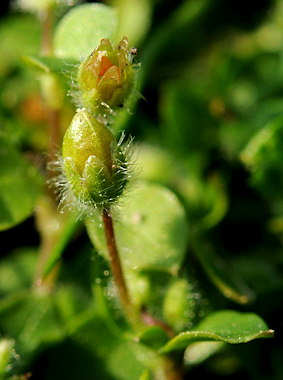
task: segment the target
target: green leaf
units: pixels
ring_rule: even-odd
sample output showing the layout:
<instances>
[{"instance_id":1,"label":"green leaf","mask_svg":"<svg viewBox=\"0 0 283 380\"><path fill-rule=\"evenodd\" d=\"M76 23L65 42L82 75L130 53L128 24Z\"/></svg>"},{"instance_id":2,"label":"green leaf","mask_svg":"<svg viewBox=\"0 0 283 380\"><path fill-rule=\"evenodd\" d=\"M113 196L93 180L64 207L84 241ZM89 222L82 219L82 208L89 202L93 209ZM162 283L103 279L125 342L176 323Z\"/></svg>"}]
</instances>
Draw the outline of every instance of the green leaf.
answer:
<instances>
[{"instance_id":1,"label":"green leaf","mask_svg":"<svg viewBox=\"0 0 283 380\"><path fill-rule=\"evenodd\" d=\"M15 354L14 349L14 341L10 339L1 339L0 342L0 379L5 379L9 368L10 362L14 355Z\"/></svg>"},{"instance_id":2,"label":"green leaf","mask_svg":"<svg viewBox=\"0 0 283 380\"><path fill-rule=\"evenodd\" d=\"M23 61L27 64L37 69L46 73L50 73L65 74L73 70L73 66L79 63L78 62L78 61L74 59L66 58L62 59L57 57L48 56L34 55L30 55L28 56L23 56Z\"/></svg>"},{"instance_id":3,"label":"green leaf","mask_svg":"<svg viewBox=\"0 0 283 380\"><path fill-rule=\"evenodd\" d=\"M74 234L78 229L80 226L80 224L74 215L70 215L70 216L64 225L62 229L62 232L55 243L51 251L45 266L43 273L43 277L46 277L59 261L64 251L64 250Z\"/></svg>"},{"instance_id":4,"label":"green leaf","mask_svg":"<svg viewBox=\"0 0 283 380\"><path fill-rule=\"evenodd\" d=\"M168 340L168 336L164 329L160 327L156 326L152 326L147 328L142 332L138 338L140 342L146 345L155 349L157 349L164 345Z\"/></svg>"},{"instance_id":5,"label":"green leaf","mask_svg":"<svg viewBox=\"0 0 283 380\"><path fill-rule=\"evenodd\" d=\"M123 265L125 270L140 270L144 269L153 270L162 270L176 273L182 262L184 257L187 240L187 224L184 210L181 204L175 195L168 189L159 185L150 184L139 182L134 189L130 190L118 209L114 227L116 232L116 238ZM86 220L87 230L91 240L99 252L108 257L102 225L99 217Z\"/></svg>"},{"instance_id":6,"label":"green leaf","mask_svg":"<svg viewBox=\"0 0 283 380\"><path fill-rule=\"evenodd\" d=\"M74 95L74 82L77 75L78 66L79 62L74 59L65 58L63 59L51 56L31 55L22 57L24 63L35 71L37 72L40 82L42 95L45 103L50 105L51 107L60 108L62 107L62 101L65 93Z\"/></svg>"},{"instance_id":7,"label":"green leaf","mask_svg":"<svg viewBox=\"0 0 283 380\"><path fill-rule=\"evenodd\" d=\"M117 19L116 10L103 4L83 4L72 9L65 15L59 23L55 32L54 41L55 55L61 58L72 58L80 60L88 56L98 45L102 38L107 38L112 39L115 35L117 27Z\"/></svg>"},{"instance_id":8,"label":"green leaf","mask_svg":"<svg viewBox=\"0 0 283 380\"><path fill-rule=\"evenodd\" d=\"M150 144L139 144L137 151L137 164L143 168L140 177L146 180L160 183L173 189L180 195L186 208L189 221L193 224L203 229L208 229L216 225L224 216L227 210L228 204L224 180L216 172L208 177L202 174L202 159L197 155L193 155L187 160L176 160L176 156L170 154L170 152L156 145Z\"/></svg>"},{"instance_id":9,"label":"green leaf","mask_svg":"<svg viewBox=\"0 0 283 380\"><path fill-rule=\"evenodd\" d=\"M121 36L126 35L129 39L130 44L137 45L140 40L144 37L150 26L151 18L151 8L153 4L150 0L141 0L137 1L127 0L112 0L110 3L118 9L118 14L119 20L117 34L117 39L121 39ZM133 15L137 15L140 17L133 17Z\"/></svg>"},{"instance_id":10,"label":"green leaf","mask_svg":"<svg viewBox=\"0 0 283 380\"><path fill-rule=\"evenodd\" d=\"M1 56L0 69L0 78L6 78L12 67L17 66L21 63L20 57L24 54L34 54L40 49L40 24L38 20L31 15L27 14L14 13L11 17L11 13L8 17L2 18L0 28L0 52Z\"/></svg>"},{"instance_id":11,"label":"green leaf","mask_svg":"<svg viewBox=\"0 0 283 380\"><path fill-rule=\"evenodd\" d=\"M251 313L243 313L235 311L225 310L221 311L215 312L204 319L194 330L181 333L169 341L160 351L162 354L184 349L189 345L195 342L208 341L221 341L232 344L245 343L255 339L264 338L273 336L274 331L269 329L263 320L255 314Z\"/></svg>"},{"instance_id":12,"label":"green leaf","mask_svg":"<svg viewBox=\"0 0 283 380\"><path fill-rule=\"evenodd\" d=\"M202 230L210 229L219 223L226 213L228 206L228 198L226 194L224 182L220 175L215 173L208 178L204 178L204 175L200 173L193 173L193 167L197 167L192 159L189 169L184 169L185 176L179 173L180 179L179 186L177 183L177 190L180 194L188 211L188 217L192 224L193 224Z\"/></svg>"},{"instance_id":13,"label":"green leaf","mask_svg":"<svg viewBox=\"0 0 283 380\"><path fill-rule=\"evenodd\" d=\"M183 80L179 82L171 82L164 87L162 94L160 108L162 124L162 136L167 147L179 156L182 154L186 157L196 152L204 157L211 148L217 143L214 123L206 105L206 101L192 92L189 82Z\"/></svg>"},{"instance_id":14,"label":"green leaf","mask_svg":"<svg viewBox=\"0 0 283 380\"><path fill-rule=\"evenodd\" d=\"M30 287L31 285L34 274L37 258L38 260L38 253L37 249L33 248L22 248L11 253L3 258L0 263L0 295L2 296L15 291L26 288Z\"/></svg>"},{"instance_id":15,"label":"green leaf","mask_svg":"<svg viewBox=\"0 0 283 380\"><path fill-rule=\"evenodd\" d=\"M142 359L134 350L136 345L135 343L125 342L125 341L113 348L110 355L108 349L107 358L107 367L112 375L114 379L139 379L142 373L146 369ZM127 363L126 366L121 365L121 363Z\"/></svg>"},{"instance_id":16,"label":"green leaf","mask_svg":"<svg viewBox=\"0 0 283 380\"><path fill-rule=\"evenodd\" d=\"M179 176L179 172L183 174L184 170L183 166L181 161L176 162L175 157L171 155L169 151L156 144L155 145L143 142L143 143L136 144L135 149L137 153L137 165L143 169L139 175L139 177L143 180L161 184L165 186L170 184L171 176L175 178Z\"/></svg>"},{"instance_id":17,"label":"green leaf","mask_svg":"<svg viewBox=\"0 0 283 380\"><path fill-rule=\"evenodd\" d=\"M201 363L213 355L221 350L225 344L224 342L215 341L211 341L209 342L196 342L191 344L187 347L185 351L184 356L185 365L188 366L200 365Z\"/></svg>"},{"instance_id":18,"label":"green leaf","mask_svg":"<svg viewBox=\"0 0 283 380\"><path fill-rule=\"evenodd\" d=\"M145 366L142 361L144 352L148 350L145 346L142 346L143 350L141 354L140 350L137 355L135 351L136 346L140 347L140 345L131 341L125 340L125 335L121 332L118 334L110 328L107 322L105 324L105 319L94 317L71 337L72 339L83 348L84 352L89 351L97 361L98 359L100 363L107 372L108 376L103 376L97 367L100 365L93 360L87 368L87 374L89 379L95 379L99 373L101 379L139 379L141 373L145 370ZM77 366L81 365L82 359L75 367L73 363L66 363L66 367L72 366L73 372L80 373L84 373L82 368L80 372L77 372ZM56 371L55 377L58 377L58 366L54 368ZM62 372L61 377L57 378L64 378L67 376ZM65 352L63 352L63 359L66 358ZM126 365L121 365L121 363L126 363ZM69 375L68 379L73 377Z\"/></svg>"},{"instance_id":19,"label":"green leaf","mask_svg":"<svg viewBox=\"0 0 283 380\"><path fill-rule=\"evenodd\" d=\"M165 294L163 304L163 313L164 321L174 328L175 331L179 332L188 327L195 315L195 306L194 293L193 288L187 279L183 278L173 278L168 287Z\"/></svg>"},{"instance_id":20,"label":"green leaf","mask_svg":"<svg viewBox=\"0 0 283 380\"><path fill-rule=\"evenodd\" d=\"M282 142L283 132L283 117L281 116L275 118L257 133L254 135L240 155L241 160L251 173L251 183L268 199L282 198L282 190L283 180L282 171L283 167L282 162L282 152L283 146Z\"/></svg>"},{"instance_id":21,"label":"green leaf","mask_svg":"<svg viewBox=\"0 0 283 380\"><path fill-rule=\"evenodd\" d=\"M89 299L81 289L77 287L64 285L55 289L52 296L41 289L37 292L28 289L15 292L8 295L0 300L0 316L1 334L13 337L16 341L19 348L19 354L32 354L46 345L56 343L67 337L65 336L74 334L86 324L94 320L96 311L92 304L89 303Z\"/></svg>"},{"instance_id":22,"label":"green leaf","mask_svg":"<svg viewBox=\"0 0 283 380\"><path fill-rule=\"evenodd\" d=\"M245 304L252 301L254 297L254 293L245 283L242 278L235 273L231 269L224 260L213 252L213 248L209 244L201 245L195 242L194 246L194 250L196 257L199 261L207 275L211 281L218 289L224 296L240 304Z\"/></svg>"},{"instance_id":23,"label":"green leaf","mask_svg":"<svg viewBox=\"0 0 283 380\"><path fill-rule=\"evenodd\" d=\"M40 192L41 186L41 179L36 169L23 159L23 158L4 138L0 136L0 209L0 231L10 228L21 222L32 214L35 202Z\"/></svg>"},{"instance_id":24,"label":"green leaf","mask_svg":"<svg viewBox=\"0 0 283 380\"><path fill-rule=\"evenodd\" d=\"M15 292L7 297L1 299L0 306L0 321L2 334L11 336L17 340L21 353L31 352L46 343L58 341L64 337L65 331L58 322L58 317L52 305L52 300L49 296L43 295L33 294L29 291Z\"/></svg>"},{"instance_id":25,"label":"green leaf","mask_svg":"<svg viewBox=\"0 0 283 380\"><path fill-rule=\"evenodd\" d=\"M141 375L139 379L140 380L149 380L151 379L150 374L151 373L147 370L145 370Z\"/></svg>"}]
</instances>

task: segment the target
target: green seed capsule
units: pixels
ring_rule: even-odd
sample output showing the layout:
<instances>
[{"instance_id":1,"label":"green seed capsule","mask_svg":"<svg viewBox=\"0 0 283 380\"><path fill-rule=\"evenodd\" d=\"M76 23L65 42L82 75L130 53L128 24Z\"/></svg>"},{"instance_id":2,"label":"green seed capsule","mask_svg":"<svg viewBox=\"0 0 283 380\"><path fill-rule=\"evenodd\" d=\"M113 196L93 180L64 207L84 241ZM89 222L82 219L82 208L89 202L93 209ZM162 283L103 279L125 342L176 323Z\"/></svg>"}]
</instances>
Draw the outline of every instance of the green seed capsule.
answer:
<instances>
[{"instance_id":1,"label":"green seed capsule","mask_svg":"<svg viewBox=\"0 0 283 380\"><path fill-rule=\"evenodd\" d=\"M64 136L62 153L63 155L63 170L72 192L81 204L85 206L106 207L116 200L121 194L127 182L128 177L127 166L124 155L117 143L113 134L105 125L100 123L89 113L85 109L78 110Z\"/></svg>"},{"instance_id":2,"label":"green seed capsule","mask_svg":"<svg viewBox=\"0 0 283 380\"><path fill-rule=\"evenodd\" d=\"M133 79L133 67L131 61L131 55L128 48L128 41L125 36L116 47L113 47L108 39L102 39L99 46L81 65L78 72L78 81L82 104L91 112L98 114L107 110L116 108L124 105L127 96L132 87Z\"/></svg>"}]
</instances>

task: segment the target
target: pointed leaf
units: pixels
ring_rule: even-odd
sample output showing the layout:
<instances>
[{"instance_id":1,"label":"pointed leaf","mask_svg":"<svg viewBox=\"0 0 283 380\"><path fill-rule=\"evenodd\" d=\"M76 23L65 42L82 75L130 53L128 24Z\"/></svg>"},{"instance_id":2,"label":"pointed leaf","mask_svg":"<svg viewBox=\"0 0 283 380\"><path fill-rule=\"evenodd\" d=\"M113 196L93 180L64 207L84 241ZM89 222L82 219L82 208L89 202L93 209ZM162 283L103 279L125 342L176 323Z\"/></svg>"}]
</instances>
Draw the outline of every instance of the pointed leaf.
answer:
<instances>
[{"instance_id":1,"label":"pointed leaf","mask_svg":"<svg viewBox=\"0 0 283 380\"><path fill-rule=\"evenodd\" d=\"M41 188L41 178L36 169L23 159L23 158L6 139L0 136L0 210L0 231L10 228L21 222L32 214L34 205Z\"/></svg>"},{"instance_id":2,"label":"pointed leaf","mask_svg":"<svg viewBox=\"0 0 283 380\"><path fill-rule=\"evenodd\" d=\"M194 330L180 333L168 342L160 351L162 353L167 353L179 350L183 350L192 343L203 341L220 341L233 344L246 343L252 340L261 338L272 337L274 332L273 330L269 330L264 321L258 316L252 313L243 313L235 311L225 310L213 313L203 320Z\"/></svg>"},{"instance_id":3,"label":"pointed leaf","mask_svg":"<svg viewBox=\"0 0 283 380\"><path fill-rule=\"evenodd\" d=\"M164 329L158 326L152 326L148 327L141 333L139 337L139 341L144 344L155 349L157 349L164 345L167 341L168 340L168 336Z\"/></svg>"},{"instance_id":4,"label":"pointed leaf","mask_svg":"<svg viewBox=\"0 0 283 380\"><path fill-rule=\"evenodd\" d=\"M60 260L65 248L71 239L74 234L78 229L80 226L80 224L76 218L75 218L72 214L66 222L62 229L62 231L59 237L50 253L50 254L44 268L43 277L46 277L56 265L59 261Z\"/></svg>"},{"instance_id":5,"label":"pointed leaf","mask_svg":"<svg viewBox=\"0 0 283 380\"><path fill-rule=\"evenodd\" d=\"M25 63L37 69L46 73L56 73L60 74L70 70L70 67L74 65L78 64L78 61L74 59L70 59L66 58L63 59L55 57L49 56L34 55L30 55L28 56L24 56L23 59Z\"/></svg>"},{"instance_id":6,"label":"pointed leaf","mask_svg":"<svg viewBox=\"0 0 283 380\"><path fill-rule=\"evenodd\" d=\"M251 301L255 297L251 289L249 289L242 279L234 273L222 259L213 252L210 246L200 246L198 242L195 246L195 251L197 259L199 260L204 270L211 281L220 291L224 296L240 304L245 304Z\"/></svg>"}]
</instances>

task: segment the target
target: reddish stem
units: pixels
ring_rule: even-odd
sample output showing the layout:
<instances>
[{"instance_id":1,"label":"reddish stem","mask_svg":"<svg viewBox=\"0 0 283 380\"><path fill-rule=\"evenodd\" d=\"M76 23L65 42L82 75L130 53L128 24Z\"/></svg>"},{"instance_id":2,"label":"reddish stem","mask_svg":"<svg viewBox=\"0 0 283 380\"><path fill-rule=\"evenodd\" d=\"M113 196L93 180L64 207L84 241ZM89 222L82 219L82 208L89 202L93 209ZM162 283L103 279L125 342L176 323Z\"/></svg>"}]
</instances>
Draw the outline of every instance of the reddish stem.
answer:
<instances>
[{"instance_id":1,"label":"reddish stem","mask_svg":"<svg viewBox=\"0 0 283 380\"><path fill-rule=\"evenodd\" d=\"M45 10L42 15L42 30L41 49L41 53L48 56L52 55L52 42L53 22L53 9L51 8Z\"/></svg>"},{"instance_id":2,"label":"reddish stem","mask_svg":"<svg viewBox=\"0 0 283 380\"><path fill-rule=\"evenodd\" d=\"M141 314L142 321L147 325L150 326L158 326L164 330L167 333L168 337L172 338L175 334L171 327L161 320L160 320L156 318L151 315L144 309Z\"/></svg>"},{"instance_id":3,"label":"reddish stem","mask_svg":"<svg viewBox=\"0 0 283 380\"><path fill-rule=\"evenodd\" d=\"M104 209L102 213L102 217L104 226L105 235L109 256L111 269L114 281L116 285L121 303L122 306L127 316L132 319L134 315L134 310L129 294L128 289L126 284L120 259L116 243L114 230L112 218L109 209Z\"/></svg>"}]
</instances>

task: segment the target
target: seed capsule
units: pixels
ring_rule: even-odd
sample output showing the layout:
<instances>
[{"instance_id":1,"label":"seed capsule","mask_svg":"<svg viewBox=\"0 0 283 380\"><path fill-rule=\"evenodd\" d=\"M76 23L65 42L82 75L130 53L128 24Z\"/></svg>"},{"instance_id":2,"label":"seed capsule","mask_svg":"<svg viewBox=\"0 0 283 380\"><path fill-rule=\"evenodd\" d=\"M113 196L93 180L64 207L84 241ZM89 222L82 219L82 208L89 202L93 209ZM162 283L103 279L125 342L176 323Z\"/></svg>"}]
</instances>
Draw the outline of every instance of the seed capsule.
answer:
<instances>
[{"instance_id":1,"label":"seed capsule","mask_svg":"<svg viewBox=\"0 0 283 380\"><path fill-rule=\"evenodd\" d=\"M121 194L127 182L128 178L127 165L125 161L125 156L117 143L113 134L105 125L98 122L90 113L84 110L78 110L64 136L62 152L63 156L63 170L71 190L73 194L83 206L106 207L117 199Z\"/></svg>"}]
</instances>

